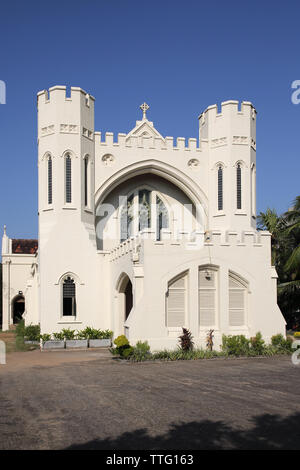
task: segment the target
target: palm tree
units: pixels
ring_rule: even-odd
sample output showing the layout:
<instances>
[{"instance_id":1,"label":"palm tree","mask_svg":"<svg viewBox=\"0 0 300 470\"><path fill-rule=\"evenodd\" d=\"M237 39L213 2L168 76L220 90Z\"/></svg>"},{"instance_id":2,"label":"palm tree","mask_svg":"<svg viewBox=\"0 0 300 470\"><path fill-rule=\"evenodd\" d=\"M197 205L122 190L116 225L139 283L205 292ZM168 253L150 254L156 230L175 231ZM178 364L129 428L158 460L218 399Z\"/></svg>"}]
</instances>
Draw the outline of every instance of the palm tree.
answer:
<instances>
[{"instance_id":1,"label":"palm tree","mask_svg":"<svg viewBox=\"0 0 300 470\"><path fill-rule=\"evenodd\" d=\"M292 208L281 216L278 216L275 210L268 209L265 213L261 212L258 217L258 229L267 229L271 234L272 263L276 268L278 275L278 302L281 309L289 326L300 327L300 196L297 196L293 204Z\"/></svg>"}]
</instances>

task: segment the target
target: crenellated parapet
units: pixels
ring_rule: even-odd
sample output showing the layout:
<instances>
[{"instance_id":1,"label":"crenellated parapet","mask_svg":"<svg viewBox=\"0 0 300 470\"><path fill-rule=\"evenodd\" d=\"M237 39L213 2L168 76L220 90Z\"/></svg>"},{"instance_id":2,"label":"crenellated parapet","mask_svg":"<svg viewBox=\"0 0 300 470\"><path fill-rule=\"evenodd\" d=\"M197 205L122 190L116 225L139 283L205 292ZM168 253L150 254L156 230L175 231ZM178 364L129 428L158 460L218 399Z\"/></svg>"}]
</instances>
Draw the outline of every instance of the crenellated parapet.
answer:
<instances>
[{"instance_id":1,"label":"crenellated parapet","mask_svg":"<svg viewBox=\"0 0 300 470\"><path fill-rule=\"evenodd\" d=\"M168 137L163 138L152 136L136 136L132 135L128 137L126 133L118 133L116 141L113 132L106 132L104 135L99 132L95 132L95 145L102 147L137 148L164 150L185 151L189 152L192 151L201 151L198 145L196 138L192 138L186 139L182 137L178 137L175 144L174 142L174 137Z\"/></svg>"},{"instance_id":2,"label":"crenellated parapet","mask_svg":"<svg viewBox=\"0 0 300 470\"><path fill-rule=\"evenodd\" d=\"M53 86L47 90L43 90L37 93L38 105L46 104L54 102L56 103L63 100L67 102L75 101L82 98L86 106L89 107L91 101L95 102L95 98L89 94L79 87L70 87L71 92L69 98L67 95L67 86Z\"/></svg>"},{"instance_id":3,"label":"crenellated parapet","mask_svg":"<svg viewBox=\"0 0 300 470\"><path fill-rule=\"evenodd\" d=\"M248 101L241 102L234 100L230 100L221 103L221 107L219 112L217 104L208 107L199 117L199 124L200 142L208 142L211 148L215 148L224 145L232 144L239 145L248 145L255 149L256 147L256 110L252 103Z\"/></svg>"},{"instance_id":4,"label":"crenellated parapet","mask_svg":"<svg viewBox=\"0 0 300 470\"><path fill-rule=\"evenodd\" d=\"M221 247L244 247L246 250L250 248L260 248L269 250L270 246L270 240L271 234L266 231L239 231L241 232L226 230L227 231L215 230L204 232L182 233L177 237L172 237L171 233L163 233L162 240L157 241L154 234L149 229L145 229L136 236L129 239L121 243L111 250L109 254L110 261L116 261L122 258L126 255L130 254L133 262L138 261L140 249L144 249L144 245L150 243L152 249L159 250L168 248L168 250L177 248L180 250L200 250L210 247L216 248Z\"/></svg>"}]
</instances>

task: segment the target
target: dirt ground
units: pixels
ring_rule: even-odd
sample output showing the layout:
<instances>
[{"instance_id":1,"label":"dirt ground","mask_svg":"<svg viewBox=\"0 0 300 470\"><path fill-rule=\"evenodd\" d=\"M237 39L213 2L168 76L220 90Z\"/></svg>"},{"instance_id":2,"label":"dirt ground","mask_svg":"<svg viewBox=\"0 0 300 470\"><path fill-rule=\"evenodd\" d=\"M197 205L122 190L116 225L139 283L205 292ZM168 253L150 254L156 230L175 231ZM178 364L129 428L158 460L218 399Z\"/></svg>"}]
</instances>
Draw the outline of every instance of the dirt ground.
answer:
<instances>
[{"instance_id":1,"label":"dirt ground","mask_svg":"<svg viewBox=\"0 0 300 470\"><path fill-rule=\"evenodd\" d=\"M12 353L7 355L7 365L0 365L0 449L104 449L108 450L197 449L300 449L300 367L292 364L290 357L225 359L191 361L135 363L120 362L110 357L108 351L79 351L45 352L33 351L24 353Z\"/></svg>"}]
</instances>

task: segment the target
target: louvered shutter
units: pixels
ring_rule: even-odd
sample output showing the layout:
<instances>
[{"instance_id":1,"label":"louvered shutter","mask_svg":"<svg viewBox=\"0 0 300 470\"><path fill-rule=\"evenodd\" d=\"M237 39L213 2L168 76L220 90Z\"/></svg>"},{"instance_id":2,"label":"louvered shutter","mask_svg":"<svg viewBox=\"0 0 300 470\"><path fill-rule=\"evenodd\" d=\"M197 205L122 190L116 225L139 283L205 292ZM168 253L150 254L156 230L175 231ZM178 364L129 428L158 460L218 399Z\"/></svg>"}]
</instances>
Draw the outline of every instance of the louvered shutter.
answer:
<instances>
[{"instance_id":1,"label":"louvered shutter","mask_svg":"<svg viewBox=\"0 0 300 470\"><path fill-rule=\"evenodd\" d=\"M215 326L216 320L216 272L208 269L199 270L199 308L200 326L204 327L208 327Z\"/></svg>"},{"instance_id":2,"label":"louvered shutter","mask_svg":"<svg viewBox=\"0 0 300 470\"><path fill-rule=\"evenodd\" d=\"M229 279L229 326L235 327L240 326L245 326L245 295L246 289L244 285L236 279L231 276L230 274Z\"/></svg>"},{"instance_id":3,"label":"louvered shutter","mask_svg":"<svg viewBox=\"0 0 300 470\"><path fill-rule=\"evenodd\" d=\"M181 327L185 325L186 307L186 280L187 276L185 275L180 278L176 280L169 285L167 297L167 327Z\"/></svg>"}]
</instances>

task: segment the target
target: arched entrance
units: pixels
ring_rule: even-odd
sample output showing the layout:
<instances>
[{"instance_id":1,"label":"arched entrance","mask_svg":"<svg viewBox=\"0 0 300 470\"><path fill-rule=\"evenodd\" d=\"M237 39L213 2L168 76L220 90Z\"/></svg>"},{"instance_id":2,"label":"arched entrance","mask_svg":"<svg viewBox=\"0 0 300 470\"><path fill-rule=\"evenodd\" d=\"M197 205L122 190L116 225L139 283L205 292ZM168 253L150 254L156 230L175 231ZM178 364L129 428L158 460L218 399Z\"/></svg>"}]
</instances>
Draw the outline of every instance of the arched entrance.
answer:
<instances>
[{"instance_id":1,"label":"arched entrance","mask_svg":"<svg viewBox=\"0 0 300 470\"><path fill-rule=\"evenodd\" d=\"M22 319L25 309L25 300L23 295L18 295L13 299L12 304L13 324L15 324L19 323Z\"/></svg>"},{"instance_id":2,"label":"arched entrance","mask_svg":"<svg viewBox=\"0 0 300 470\"><path fill-rule=\"evenodd\" d=\"M118 306L119 326L119 330L121 333L126 335L128 332L125 324L132 310L133 304L133 290L132 283L127 274L123 273L119 281L117 289L118 293Z\"/></svg>"}]
</instances>

